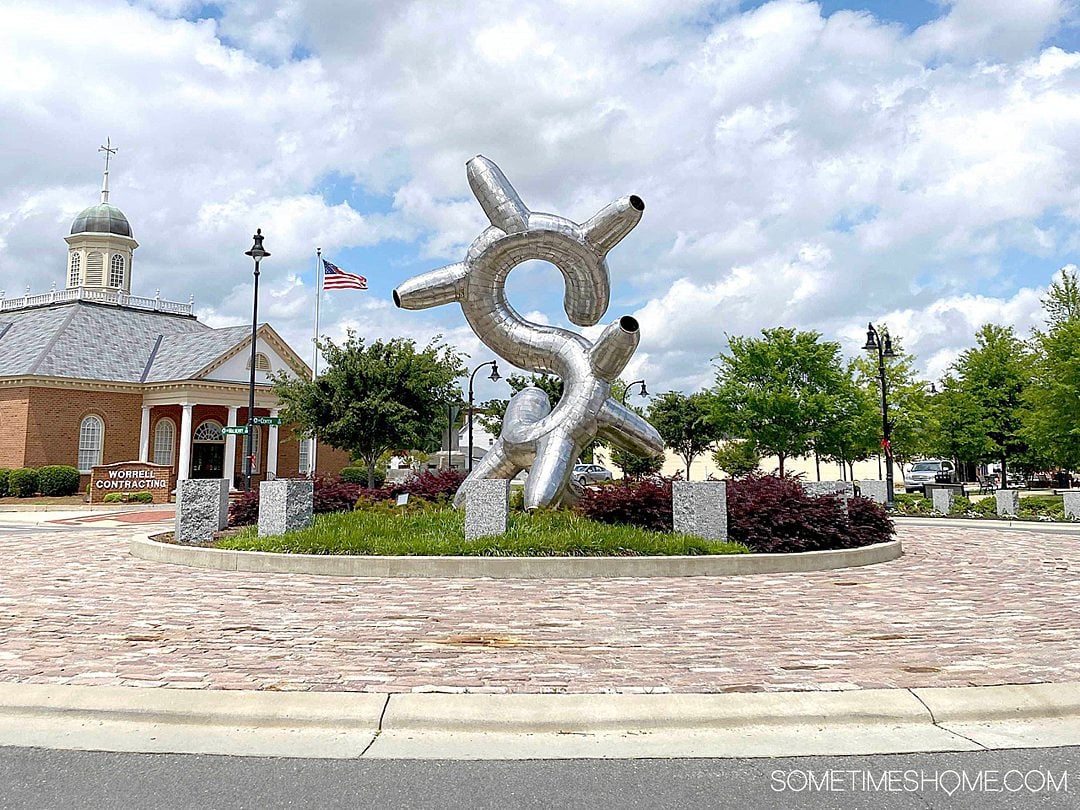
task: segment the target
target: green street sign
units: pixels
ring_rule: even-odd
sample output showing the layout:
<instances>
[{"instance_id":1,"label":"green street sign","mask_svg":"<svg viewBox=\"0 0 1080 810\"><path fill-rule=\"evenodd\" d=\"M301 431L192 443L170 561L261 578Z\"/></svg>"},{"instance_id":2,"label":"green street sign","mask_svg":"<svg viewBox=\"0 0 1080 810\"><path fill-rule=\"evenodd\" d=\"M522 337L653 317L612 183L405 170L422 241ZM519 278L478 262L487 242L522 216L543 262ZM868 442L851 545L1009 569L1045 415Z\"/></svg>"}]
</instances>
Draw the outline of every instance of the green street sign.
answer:
<instances>
[{"instance_id":1,"label":"green street sign","mask_svg":"<svg viewBox=\"0 0 1080 810\"><path fill-rule=\"evenodd\" d=\"M242 435L247 433L247 425L242 426L226 426L222 428L222 434L229 434Z\"/></svg>"},{"instance_id":2,"label":"green street sign","mask_svg":"<svg viewBox=\"0 0 1080 810\"><path fill-rule=\"evenodd\" d=\"M274 426L279 426L283 423L280 417L261 416L255 415L251 421L253 425Z\"/></svg>"}]
</instances>

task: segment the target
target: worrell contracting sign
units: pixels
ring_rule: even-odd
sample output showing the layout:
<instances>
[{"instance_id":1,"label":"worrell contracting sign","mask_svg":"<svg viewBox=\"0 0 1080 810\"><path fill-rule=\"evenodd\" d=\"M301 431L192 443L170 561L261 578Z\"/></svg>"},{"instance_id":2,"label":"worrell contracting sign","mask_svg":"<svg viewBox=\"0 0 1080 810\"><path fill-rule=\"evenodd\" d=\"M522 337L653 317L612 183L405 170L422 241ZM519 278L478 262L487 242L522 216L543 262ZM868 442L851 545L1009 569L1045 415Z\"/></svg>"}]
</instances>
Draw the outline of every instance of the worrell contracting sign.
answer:
<instances>
[{"instance_id":1,"label":"worrell contracting sign","mask_svg":"<svg viewBox=\"0 0 1080 810\"><path fill-rule=\"evenodd\" d=\"M152 494L154 503L168 503L170 496L170 479L171 467L143 462L132 461L92 467L90 483L90 503L101 502L106 494L114 493L127 493L148 492Z\"/></svg>"}]
</instances>

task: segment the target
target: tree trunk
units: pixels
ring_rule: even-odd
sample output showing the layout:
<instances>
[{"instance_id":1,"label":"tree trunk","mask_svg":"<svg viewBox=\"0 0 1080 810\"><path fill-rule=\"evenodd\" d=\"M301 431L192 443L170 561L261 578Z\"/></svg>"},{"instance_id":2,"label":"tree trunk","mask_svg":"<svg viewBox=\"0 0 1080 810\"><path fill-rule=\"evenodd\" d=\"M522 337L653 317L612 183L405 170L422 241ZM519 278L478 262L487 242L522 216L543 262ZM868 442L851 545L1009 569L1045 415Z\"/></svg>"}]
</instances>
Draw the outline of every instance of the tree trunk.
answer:
<instances>
[{"instance_id":1,"label":"tree trunk","mask_svg":"<svg viewBox=\"0 0 1080 810\"><path fill-rule=\"evenodd\" d=\"M686 480L689 481L690 477L691 465L693 457L692 455L684 455L683 457L686 464Z\"/></svg>"},{"instance_id":2,"label":"tree trunk","mask_svg":"<svg viewBox=\"0 0 1080 810\"><path fill-rule=\"evenodd\" d=\"M1006 458L1003 456L1000 461L1001 461L1001 488L1003 489L1007 488L1007 480Z\"/></svg>"},{"instance_id":3,"label":"tree trunk","mask_svg":"<svg viewBox=\"0 0 1080 810\"><path fill-rule=\"evenodd\" d=\"M820 457L816 451L814 455L815 461L816 479L819 483L821 481L820 462Z\"/></svg>"},{"instance_id":4,"label":"tree trunk","mask_svg":"<svg viewBox=\"0 0 1080 810\"><path fill-rule=\"evenodd\" d=\"M367 477L368 481L367 485L368 489L374 489L375 483L374 469L376 461L369 458L365 458L365 462L367 467Z\"/></svg>"},{"instance_id":5,"label":"tree trunk","mask_svg":"<svg viewBox=\"0 0 1080 810\"><path fill-rule=\"evenodd\" d=\"M778 469L779 475L782 479L785 473L784 468L784 464L785 456L782 454L778 454L778 458L779 464Z\"/></svg>"},{"instance_id":6,"label":"tree trunk","mask_svg":"<svg viewBox=\"0 0 1080 810\"><path fill-rule=\"evenodd\" d=\"M849 479L853 484L855 480L854 475L854 460L848 462L849 472Z\"/></svg>"}]
</instances>

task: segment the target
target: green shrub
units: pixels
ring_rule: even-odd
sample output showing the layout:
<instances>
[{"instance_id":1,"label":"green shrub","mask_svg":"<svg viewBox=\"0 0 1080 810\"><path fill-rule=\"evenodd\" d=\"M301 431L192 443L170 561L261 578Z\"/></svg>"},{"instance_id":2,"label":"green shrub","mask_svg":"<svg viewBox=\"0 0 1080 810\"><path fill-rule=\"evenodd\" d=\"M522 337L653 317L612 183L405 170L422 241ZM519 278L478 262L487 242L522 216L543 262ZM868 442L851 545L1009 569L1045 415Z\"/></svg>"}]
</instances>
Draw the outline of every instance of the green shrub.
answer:
<instances>
[{"instance_id":1,"label":"green shrub","mask_svg":"<svg viewBox=\"0 0 1080 810\"><path fill-rule=\"evenodd\" d=\"M340 478L341 482L346 483L359 484L366 487L368 483L368 472L366 466L350 466L342 469L340 473ZM377 467L374 471L374 484L377 489L384 485L386 478L386 472L382 469Z\"/></svg>"},{"instance_id":2,"label":"green shrub","mask_svg":"<svg viewBox=\"0 0 1080 810\"><path fill-rule=\"evenodd\" d=\"M894 497L894 510L897 514L904 515L929 515L933 513L932 500L917 494L896 494Z\"/></svg>"},{"instance_id":3,"label":"green shrub","mask_svg":"<svg viewBox=\"0 0 1080 810\"><path fill-rule=\"evenodd\" d=\"M1021 497L1019 503L1018 518L1032 520L1065 520L1064 503L1062 496L1039 496Z\"/></svg>"},{"instance_id":4,"label":"green shrub","mask_svg":"<svg viewBox=\"0 0 1080 810\"><path fill-rule=\"evenodd\" d=\"M8 485L9 487L9 478L10 470L6 468L0 468L0 497L7 497L9 493Z\"/></svg>"},{"instance_id":5,"label":"green shrub","mask_svg":"<svg viewBox=\"0 0 1080 810\"><path fill-rule=\"evenodd\" d=\"M29 468L21 468L10 471L8 483L10 494L19 497L31 497L37 493L39 485L37 470Z\"/></svg>"},{"instance_id":6,"label":"green shrub","mask_svg":"<svg viewBox=\"0 0 1080 810\"><path fill-rule=\"evenodd\" d=\"M524 511L524 487L519 487L511 486L509 500L509 509L512 511Z\"/></svg>"},{"instance_id":7,"label":"green shrub","mask_svg":"<svg viewBox=\"0 0 1080 810\"><path fill-rule=\"evenodd\" d=\"M971 503L970 512L971 516L984 518L988 517L992 518L997 516L997 505L995 496L991 496Z\"/></svg>"},{"instance_id":8,"label":"green shrub","mask_svg":"<svg viewBox=\"0 0 1080 810\"><path fill-rule=\"evenodd\" d=\"M965 496L956 496L953 500L949 513L952 516L964 516L971 512L972 508L972 503L970 499Z\"/></svg>"},{"instance_id":9,"label":"green shrub","mask_svg":"<svg viewBox=\"0 0 1080 810\"><path fill-rule=\"evenodd\" d=\"M49 465L38 469L38 484L41 494L45 496L66 496L73 495L79 490L80 476L79 471L74 467L62 465Z\"/></svg>"},{"instance_id":10,"label":"green shrub","mask_svg":"<svg viewBox=\"0 0 1080 810\"><path fill-rule=\"evenodd\" d=\"M105 503L153 503L153 494L144 490L138 492L114 492L106 494L102 500Z\"/></svg>"}]
</instances>

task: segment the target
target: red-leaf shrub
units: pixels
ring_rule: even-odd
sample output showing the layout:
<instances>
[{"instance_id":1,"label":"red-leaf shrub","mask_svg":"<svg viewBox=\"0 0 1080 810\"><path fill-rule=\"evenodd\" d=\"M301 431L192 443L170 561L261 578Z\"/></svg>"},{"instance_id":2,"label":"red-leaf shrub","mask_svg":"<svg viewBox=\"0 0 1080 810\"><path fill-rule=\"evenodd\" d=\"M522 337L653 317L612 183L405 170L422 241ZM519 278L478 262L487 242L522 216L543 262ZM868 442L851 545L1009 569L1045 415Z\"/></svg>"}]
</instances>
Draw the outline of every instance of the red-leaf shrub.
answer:
<instances>
[{"instance_id":1,"label":"red-leaf shrub","mask_svg":"<svg viewBox=\"0 0 1080 810\"><path fill-rule=\"evenodd\" d=\"M258 509L259 499L257 487L248 492L244 492L232 498L229 509L228 526L233 527L252 525L258 523Z\"/></svg>"},{"instance_id":2,"label":"red-leaf shrub","mask_svg":"<svg viewBox=\"0 0 1080 810\"><path fill-rule=\"evenodd\" d=\"M729 539L744 543L756 552L797 552L858 547L888 540L895 529L880 506L864 498L850 498L846 514L837 495L814 496L807 494L796 480L766 475L754 475L741 480L728 480L727 485L728 525Z\"/></svg>"},{"instance_id":3,"label":"red-leaf shrub","mask_svg":"<svg viewBox=\"0 0 1080 810\"><path fill-rule=\"evenodd\" d=\"M863 498L849 499L846 514L838 496L810 496L795 479L755 474L744 479L727 481L728 539L744 543L757 552L795 552L856 547L887 541L895 531L882 506ZM647 479L639 482L587 489L576 507L587 517L604 523L627 524L659 531L672 531L671 479Z\"/></svg>"},{"instance_id":4,"label":"red-leaf shrub","mask_svg":"<svg viewBox=\"0 0 1080 810\"><path fill-rule=\"evenodd\" d=\"M394 493L404 493L433 502L451 500L466 477L466 473L452 468L436 472L426 471L393 488Z\"/></svg>"},{"instance_id":5,"label":"red-leaf shrub","mask_svg":"<svg viewBox=\"0 0 1080 810\"><path fill-rule=\"evenodd\" d=\"M577 505L578 510L591 519L610 524L625 524L656 531L672 531L673 523L672 510L671 479L647 478L615 485L587 488Z\"/></svg>"}]
</instances>

